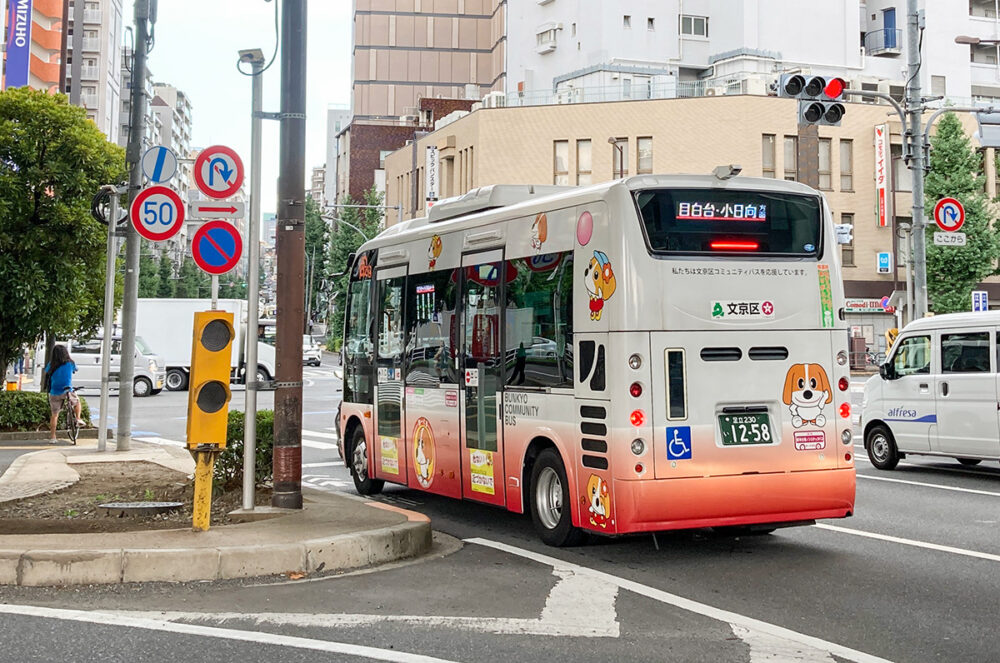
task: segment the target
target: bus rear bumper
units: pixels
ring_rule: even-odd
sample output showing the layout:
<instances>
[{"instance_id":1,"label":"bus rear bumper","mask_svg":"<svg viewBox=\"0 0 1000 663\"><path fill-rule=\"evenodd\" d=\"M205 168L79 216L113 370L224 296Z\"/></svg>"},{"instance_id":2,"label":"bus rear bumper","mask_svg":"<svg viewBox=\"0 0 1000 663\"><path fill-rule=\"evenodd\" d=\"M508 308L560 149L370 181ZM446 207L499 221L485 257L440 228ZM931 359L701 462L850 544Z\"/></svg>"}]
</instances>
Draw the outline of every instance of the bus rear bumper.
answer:
<instances>
[{"instance_id":1,"label":"bus rear bumper","mask_svg":"<svg viewBox=\"0 0 1000 663\"><path fill-rule=\"evenodd\" d=\"M849 517L853 514L855 495L855 470L851 468L783 473L633 481L617 480L613 483L617 533L642 532L724 526L790 522Z\"/></svg>"}]
</instances>

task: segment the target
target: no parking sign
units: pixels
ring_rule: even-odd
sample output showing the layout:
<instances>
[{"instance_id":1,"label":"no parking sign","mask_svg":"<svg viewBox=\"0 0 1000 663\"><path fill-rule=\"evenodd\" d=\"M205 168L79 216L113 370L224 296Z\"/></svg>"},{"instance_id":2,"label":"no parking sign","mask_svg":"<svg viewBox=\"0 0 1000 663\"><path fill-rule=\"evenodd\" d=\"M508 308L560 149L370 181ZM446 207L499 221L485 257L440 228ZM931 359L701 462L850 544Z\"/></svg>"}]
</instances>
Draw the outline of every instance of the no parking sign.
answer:
<instances>
[{"instance_id":1,"label":"no parking sign","mask_svg":"<svg viewBox=\"0 0 1000 663\"><path fill-rule=\"evenodd\" d=\"M231 224L221 220L214 220L206 223L196 232L192 241L192 256L197 266L210 275L220 275L233 269L240 260L242 253L242 239L238 230Z\"/></svg>"}]
</instances>

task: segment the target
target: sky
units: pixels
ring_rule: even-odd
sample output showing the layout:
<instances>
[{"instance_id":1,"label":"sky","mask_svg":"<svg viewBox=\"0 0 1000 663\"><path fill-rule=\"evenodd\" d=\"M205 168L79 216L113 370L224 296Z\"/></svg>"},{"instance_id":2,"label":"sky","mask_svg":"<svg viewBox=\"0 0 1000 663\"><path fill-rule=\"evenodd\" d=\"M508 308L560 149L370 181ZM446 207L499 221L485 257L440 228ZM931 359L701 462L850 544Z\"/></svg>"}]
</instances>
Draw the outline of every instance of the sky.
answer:
<instances>
[{"instance_id":1,"label":"sky","mask_svg":"<svg viewBox=\"0 0 1000 663\"><path fill-rule=\"evenodd\" d=\"M251 78L240 74L236 67L239 49L260 48L268 61L275 49L274 13L278 0L159 0L154 47L148 58L148 66L154 81L172 84L189 96L193 109L193 147L204 147L215 144L227 145L237 151L249 172L251 136ZM329 104L348 106L350 99L351 33L351 2L347 0L310 0L308 4L307 63L307 118L305 187L309 188L311 167L324 165L326 157L326 112ZM262 135L261 213L275 212L277 192L279 122L264 120ZM280 96L280 52L263 76L263 111L278 112ZM123 21L127 27L134 24L131 2L125 2Z\"/></svg>"}]
</instances>

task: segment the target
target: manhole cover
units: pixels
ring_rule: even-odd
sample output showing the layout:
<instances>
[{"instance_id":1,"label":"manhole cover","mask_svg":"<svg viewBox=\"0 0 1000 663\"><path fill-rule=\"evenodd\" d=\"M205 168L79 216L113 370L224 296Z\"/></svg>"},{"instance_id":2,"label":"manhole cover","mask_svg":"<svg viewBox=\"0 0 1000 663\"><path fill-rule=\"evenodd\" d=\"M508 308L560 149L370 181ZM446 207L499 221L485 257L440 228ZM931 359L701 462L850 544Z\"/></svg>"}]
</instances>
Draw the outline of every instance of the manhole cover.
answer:
<instances>
[{"instance_id":1,"label":"manhole cover","mask_svg":"<svg viewBox=\"0 0 1000 663\"><path fill-rule=\"evenodd\" d=\"M182 507L184 503L176 502L144 502L118 502L99 504L98 507L104 509L107 515L120 517L131 516L146 516L159 514L174 511Z\"/></svg>"}]
</instances>

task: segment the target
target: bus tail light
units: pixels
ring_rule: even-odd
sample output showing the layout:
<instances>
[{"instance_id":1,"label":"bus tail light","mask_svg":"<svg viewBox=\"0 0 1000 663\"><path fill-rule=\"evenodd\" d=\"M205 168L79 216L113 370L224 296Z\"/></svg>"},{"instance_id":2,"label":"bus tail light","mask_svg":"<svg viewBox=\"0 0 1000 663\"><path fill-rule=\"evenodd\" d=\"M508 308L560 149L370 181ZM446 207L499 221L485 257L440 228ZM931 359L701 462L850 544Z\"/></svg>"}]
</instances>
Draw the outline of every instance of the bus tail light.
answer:
<instances>
[{"instance_id":1,"label":"bus tail light","mask_svg":"<svg viewBox=\"0 0 1000 663\"><path fill-rule=\"evenodd\" d=\"M759 243L754 241L712 241L709 245L712 250L725 251L756 251L759 247Z\"/></svg>"},{"instance_id":2,"label":"bus tail light","mask_svg":"<svg viewBox=\"0 0 1000 663\"><path fill-rule=\"evenodd\" d=\"M644 412L640 409L635 409L630 415L630 421L633 426L639 427L643 425L645 421L645 417Z\"/></svg>"},{"instance_id":3,"label":"bus tail light","mask_svg":"<svg viewBox=\"0 0 1000 663\"><path fill-rule=\"evenodd\" d=\"M631 446L631 450L634 455L639 456L643 454L645 450L645 444L644 440L637 438L632 441Z\"/></svg>"},{"instance_id":4,"label":"bus tail light","mask_svg":"<svg viewBox=\"0 0 1000 663\"><path fill-rule=\"evenodd\" d=\"M849 380L845 377L841 377L838 382L838 386L841 391L847 391L849 387Z\"/></svg>"},{"instance_id":5,"label":"bus tail light","mask_svg":"<svg viewBox=\"0 0 1000 663\"><path fill-rule=\"evenodd\" d=\"M635 472L640 475L644 473L645 469L643 464L641 463L637 463L634 468Z\"/></svg>"},{"instance_id":6,"label":"bus tail light","mask_svg":"<svg viewBox=\"0 0 1000 663\"><path fill-rule=\"evenodd\" d=\"M632 354L628 359L628 364L630 368L634 370L638 370L642 365L642 357L638 354Z\"/></svg>"},{"instance_id":7,"label":"bus tail light","mask_svg":"<svg viewBox=\"0 0 1000 663\"><path fill-rule=\"evenodd\" d=\"M631 396L635 398L639 398L642 394L642 387L640 383L635 382L630 385L629 392Z\"/></svg>"},{"instance_id":8,"label":"bus tail light","mask_svg":"<svg viewBox=\"0 0 1000 663\"><path fill-rule=\"evenodd\" d=\"M849 453L845 453L845 461L850 462L852 458L852 454L848 452Z\"/></svg>"},{"instance_id":9,"label":"bus tail light","mask_svg":"<svg viewBox=\"0 0 1000 663\"><path fill-rule=\"evenodd\" d=\"M841 403L839 410L840 416L843 418L849 418L851 415L851 407L849 403Z\"/></svg>"},{"instance_id":10,"label":"bus tail light","mask_svg":"<svg viewBox=\"0 0 1000 663\"><path fill-rule=\"evenodd\" d=\"M852 430L846 429L842 432L842 442L844 445L848 445L852 443L853 439L853 435Z\"/></svg>"}]
</instances>

